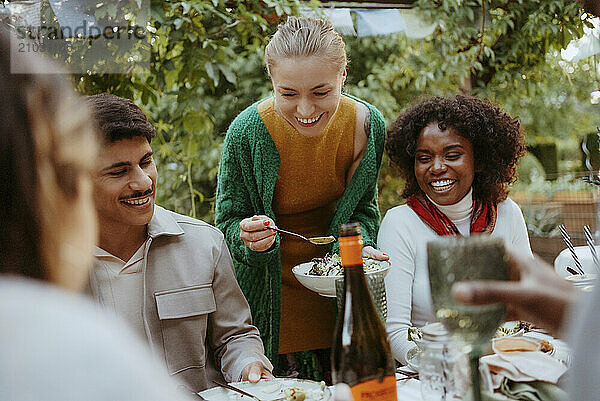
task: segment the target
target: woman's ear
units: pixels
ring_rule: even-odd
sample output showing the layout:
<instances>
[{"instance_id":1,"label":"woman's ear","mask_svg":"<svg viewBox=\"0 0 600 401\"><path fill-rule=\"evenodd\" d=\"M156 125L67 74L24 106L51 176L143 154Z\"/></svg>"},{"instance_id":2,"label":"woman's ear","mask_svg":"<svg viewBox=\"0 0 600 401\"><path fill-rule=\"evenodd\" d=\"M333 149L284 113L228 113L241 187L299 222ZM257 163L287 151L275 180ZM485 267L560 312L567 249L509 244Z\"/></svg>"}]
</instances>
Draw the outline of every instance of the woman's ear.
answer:
<instances>
[{"instance_id":1,"label":"woman's ear","mask_svg":"<svg viewBox=\"0 0 600 401\"><path fill-rule=\"evenodd\" d=\"M345 68L342 75L342 88L345 83L347 76L347 71Z\"/></svg>"}]
</instances>

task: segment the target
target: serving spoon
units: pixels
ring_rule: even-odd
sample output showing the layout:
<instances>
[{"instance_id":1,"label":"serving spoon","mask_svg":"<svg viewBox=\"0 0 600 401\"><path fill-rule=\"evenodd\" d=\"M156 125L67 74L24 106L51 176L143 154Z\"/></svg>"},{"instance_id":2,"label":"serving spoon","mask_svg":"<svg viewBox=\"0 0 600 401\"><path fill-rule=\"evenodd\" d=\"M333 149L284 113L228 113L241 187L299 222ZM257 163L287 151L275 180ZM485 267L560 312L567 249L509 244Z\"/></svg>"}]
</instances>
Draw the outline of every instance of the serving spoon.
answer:
<instances>
[{"instance_id":1,"label":"serving spoon","mask_svg":"<svg viewBox=\"0 0 600 401\"><path fill-rule=\"evenodd\" d=\"M326 245L336 241L336 237L330 236L306 237L300 234L289 231L271 226L267 226L266 228L282 233L300 238L311 243L315 245Z\"/></svg>"}]
</instances>

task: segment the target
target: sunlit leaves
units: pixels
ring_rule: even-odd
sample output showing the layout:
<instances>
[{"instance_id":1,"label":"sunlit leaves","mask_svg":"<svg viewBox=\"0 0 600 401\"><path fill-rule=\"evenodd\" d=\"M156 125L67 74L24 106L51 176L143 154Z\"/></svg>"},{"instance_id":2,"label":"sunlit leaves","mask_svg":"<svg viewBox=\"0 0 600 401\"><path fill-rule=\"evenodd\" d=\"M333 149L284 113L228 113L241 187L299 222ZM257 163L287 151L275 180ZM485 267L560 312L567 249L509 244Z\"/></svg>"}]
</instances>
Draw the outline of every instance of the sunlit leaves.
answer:
<instances>
[{"instance_id":1,"label":"sunlit leaves","mask_svg":"<svg viewBox=\"0 0 600 401\"><path fill-rule=\"evenodd\" d=\"M408 40L404 34L361 38L345 38L351 60L345 90L376 105L389 121L420 96L457 93L470 79L474 92L494 99L522 118L527 130L538 134L562 132L563 138L571 137L573 131L586 129L593 121L579 117L576 100L587 94L566 88L564 97L555 94L559 85L572 79L575 86L581 80L593 81L593 66L584 75L574 67L572 75L556 67L556 58L547 59L547 53L564 47L571 38L581 36L583 32L578 3L561 0L486 0L485 14L479 0L419 0L416 4L423 13L440 24L434 35L422 40ZM157 130L154 146L159 166L159 202L177 211L210 219L220 148L225 130L236 115L253 102L270 94L271 84L266 74L263 59L264 47L284 14L293 14L300 5L299 0L237 0L234 7L227 8L224 0L152 1L150 26L152 38L152 63L149 71L137 71L131 75L86 75L75 77L79 90L86 93L107 91L134 99L150 117ZM383 199L396 199L398 193L397 182L385 170L381 185L390 191ZM568 114L560 121L555 121L543 110L547 106ZM316 3L302 1L303 6Z\"/></svg>"}]
</instances>

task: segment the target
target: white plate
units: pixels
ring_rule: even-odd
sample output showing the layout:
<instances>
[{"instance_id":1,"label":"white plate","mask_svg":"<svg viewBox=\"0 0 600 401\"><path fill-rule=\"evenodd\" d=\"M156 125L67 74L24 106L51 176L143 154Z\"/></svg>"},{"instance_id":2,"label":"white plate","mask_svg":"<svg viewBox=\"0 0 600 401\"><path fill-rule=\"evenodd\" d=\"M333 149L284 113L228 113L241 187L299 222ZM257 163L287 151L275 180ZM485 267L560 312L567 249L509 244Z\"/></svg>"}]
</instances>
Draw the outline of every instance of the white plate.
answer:
<instances>
[{"instance_id":1,"label":"white plate","mask_svg":"<svg viewBox=\"0 0 600 401\"><path fill-rule=\"evenodd\" d=\"M335 297L336 293L335 280L344 276L327 276L309 275L308 273L312 266L312 262L306 262L292 268L292 271L299 282L307 288L325 297ZM364 274L369 275L377 273L382 273L385 277L390 267L389 261L381 261L383 268L373 271L367 272Z\"/></svg>"},{"instance_id":2,"label":"white plate","mask_svg":"<svg viewBox=\"0 0 600 401\"><path fill-rule=\"evenodd\" d=\"M273 379L261 379L258 383L244 382L229 383L232 385L257 397L263 401L275 400L284 396L284 391L289 388L296 387L304 389L307 394L306 401L328 401L331 397L331 391L325 385L323 390L321 383L309 380L282 378L277 378ZM227 389L220 387L216 387L200 392L200 395L208 401L247 401L252 400L251 398Z\"/></svg>"},{"instance_id":3,"label":"white plate","mask_svg":"<svg viewBox=\"0 0 600 401\"><path fill-rule=\"evenodd\" d=\"M524 337L529 337L542 340L546 340L550 342L554 349L547 354L549 355L565 364L565 365L569 367L572 361L571 358L571 350L566 342L562 341L563 340L553 338L552 336L541 333L535 331L531 331L524 334Z\"/></svg>"}]
</instances>

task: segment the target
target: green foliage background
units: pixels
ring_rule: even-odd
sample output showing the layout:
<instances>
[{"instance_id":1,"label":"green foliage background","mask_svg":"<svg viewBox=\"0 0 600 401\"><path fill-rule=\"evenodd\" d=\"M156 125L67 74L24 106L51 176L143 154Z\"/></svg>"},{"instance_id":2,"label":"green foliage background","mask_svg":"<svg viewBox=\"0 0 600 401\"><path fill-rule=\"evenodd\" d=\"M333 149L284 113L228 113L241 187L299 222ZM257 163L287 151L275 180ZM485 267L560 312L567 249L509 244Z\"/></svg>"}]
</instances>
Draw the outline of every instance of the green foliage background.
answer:
<instances>
[{"instance_id":1,"label":"green foliage background","mask_svg":"<svg viewBox=\"0 0 600 401\"><path fill-rule=\"evenodd\" d=\"M402 34L361 38L345 37L351 61L345 91L372 103L380 109L389 122L418 98L430 95L451 95L461 91L470 92L490 98L520 118L528 137L552 137L565 144L572 157L577 151L575 143L587 132L593 132L599 123L597 106L589 103L590 91L598 89L597 66L593 57L574 64L562 62L558 51L572 39L582 35L584 25L578 3L561 0L493 0L484 2L471 0L418 0L415 4L424 17L439 22L435 34L421 40L411 40ZM153 143L159 168L158 202L168 208L212 222L216 175L222 141L228 125L241 110L270 93L271 87L263 62L264 47L281 19L288 15L297 13L300 6L318 6L318 1L302 2L298 0L198 1L152 1L149 28L152 35L150 70L135 69L128 75L81 74L72 78L79 92L89 94L106 91L133 99L148 115L157 128L157 137ZM386 162L380 177L380 200L382 212L400 202L401 182ZM104 18L116 17L116 10L96 7L95 13Z\"/></svg>"}]
</instances>

